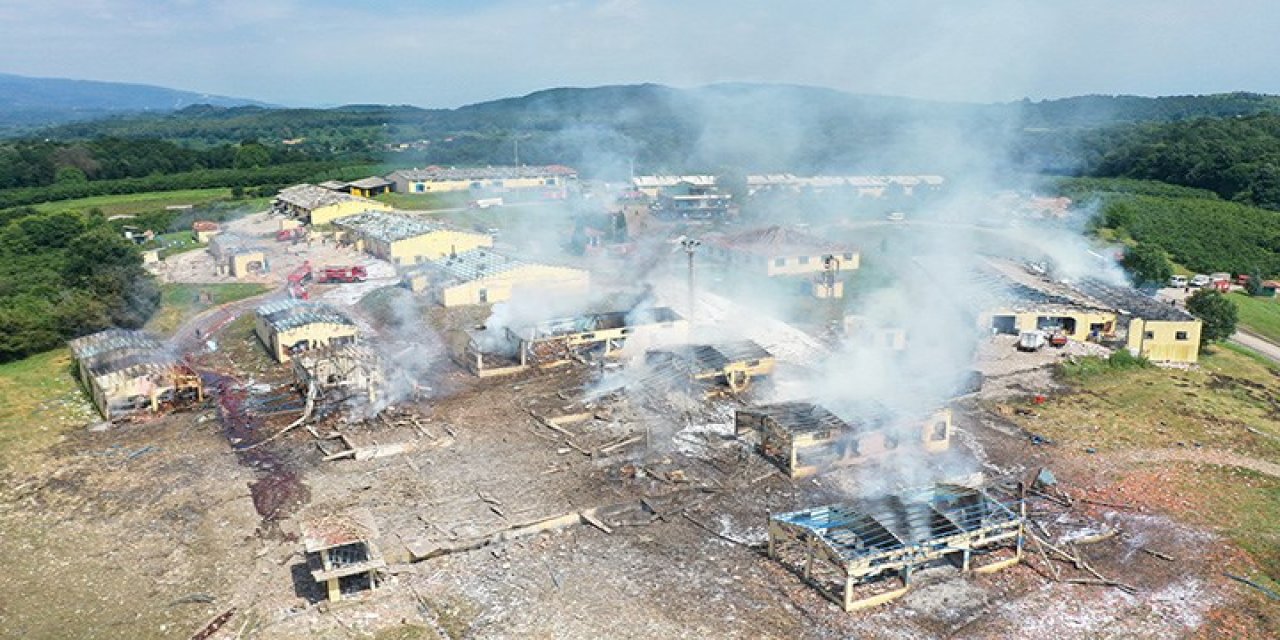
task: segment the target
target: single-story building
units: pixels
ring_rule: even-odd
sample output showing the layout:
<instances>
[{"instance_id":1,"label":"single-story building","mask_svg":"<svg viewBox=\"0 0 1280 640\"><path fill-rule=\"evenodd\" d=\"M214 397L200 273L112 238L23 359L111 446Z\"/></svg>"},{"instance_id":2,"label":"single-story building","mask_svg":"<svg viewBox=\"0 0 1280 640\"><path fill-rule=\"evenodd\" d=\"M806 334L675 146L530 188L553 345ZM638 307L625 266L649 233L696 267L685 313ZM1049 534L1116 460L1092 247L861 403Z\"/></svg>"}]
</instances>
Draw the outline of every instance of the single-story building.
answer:
<instances>
[{"instance_id":1,"label":"single-story building","mask_svg":"<svg viewBox=\"0 0 1280 640\"><path fill-rule=\"evenodd\" d=\"M831 468L856 464L888 454L902 446L912 446L927 452L947 451L952 433L952 415L950 409L941 409L916 422L895 416L881 408L869 407L856 418L847 420L820 405L808 402L786 402L740 409L735 412L735 426L738 436L755 435L760 452L793 478L805 477L826 471ZM910 435L912 442L899 442Z\"/></svg>"},{"instance_id":2,"label":"single-story building","mask_svg":"<svg viewBox=\"0 0 1280 640\"><path fill-rule=\"evenodd\" d=\"M202 244L208 243L213 236L221 232L220 226L218 223L210 221L196 221L192 223L192 230L195 241Z\"/></svg>"},{"instance_id":3,"label":"single-story building","mask_svg":"<svg viewBox=\"0 0 1280 640\"><path fill-rule=\"evenodd\" d=\"M828 271L853 271L860 267L860 253L851 247L823 239L797 230L779 226L773 226L728 234L710 234L702 239L707 255L735 269L759 275L774 276L816 275Z\"/></svg>"},{"instance_id":4,"label":"single-story building","mask_svg":"<svg viewBox=\"0 0 1280 640\"><path fill-rule=\"evenodd\" d=\"M493 239L488 234L459 230L412 216L387 212L367 212L362 214L336 219L333 224L340 232L341 240L353 245L358 249L399 266L406 266L444 258L481 247L492 247Z\"/></svg>"},{"instance_id":5,"label":"single-story building","mask_svg":"<svg viewBox=\"0 0 1280 640\"><path fill-rule=\"evenodd\" d=\"M447 255L427 262L423 269L408 278L421 279L426 283L411 283L412 290L429 289L440 304L446 307L494 303L509 300L519 290L555 296L572 296L586 293L590 286L590 273L586 270L524 261L496 253L486 246Z\"/></svg>"},{"instance_id":6,"label":"single-story building","mask_svg":"<svg viewBox=\"0 0 1280 640\"><path fill-rule=\"evenodd\" d=\"M203 400L203 389L200 377L157 339L143 332L118 329L111 329L72 340L68 344L76 361L79 375L95 406L104 418L111 420L143 412L158 412L164 409Z\"/></svg>"},{"instance_id":7,"label":"single-story building","mask_svg":"<svg viewBox=\"0 0 1280 640\"><path fill-rule=\"evenodd\" d=\"M1057 282L1030 272L1009 261L989 260L980 271L965 303L980 309L979 324L993 333L1017 334L1035 330L1060 333L1071 339L1108 343L1154 361L1193 363L1198 360L1202 322L1183 309L1126 286L1108 283L1095 278L1083 278L1071 283Z\"/></svg>"},{"instance_id":8,"label":"single-story building","mask_svg":"<svg viewBox=\"0 0 1280 640\"><path fill-rule=\"evenodd\" d=\"M348 193L355 196L370 198L393 191L394 183L382 177L373 176L354 181L347 184Z\"/></svg>"},{"instance_id":9,"label":"single-story building","mask_svg":"<svg viewBox=\"0 0 1280 640\"><path fill-rule=\"evenodd\" d=\"M641 307L633 310L583 314L578 316L549 320L517 328L487 328L469 333L462 364L481 377L520 372L532 367L554 367L591 358L611 358L627 354L642 354L661 345L688 343L689 322L668 307Z\"/></svg>"},{"instance_id":10,"label":"single-story building","mask_svg":"<svg viewBox=\"0 0 1280 640\"><path fill-rule=\"evenodd\" d=\"M447 168L435 166L419 169L406 169L393 172L386 179L394 184L394 191L402 193L431 193L465 191L502 191L543 189L562 194L568 183L577 178L577 170L561 165L542 166L509 166L466 168Z\"/></svg>"},{"instance_id":11,"label":"single-story building","mask_svg":"<svg viewBox=\"0 0 1280 640\"><path fill-rule=\"evenodd\" d=\"M228 259L228 267L230 275L237 278L243 278L254 273L263 273L266 268L266 262L265 253L259 249L244 248L233 252Z\"/></svg>"},{"instance_id":12,"label":"single-story building","mask_svg":"<svg viewBox=\"0 0 1280 640\"><path fill-rule=\"evenodd\" d=\"M294 299L284 299L265 304L257 308L255 330L257 335L270 354L279 362L287 362L295 354L322 347L337 347L357 342L358 330L354 322L346 315L327 304Z\"/></svg>"},{"instance_id":13,"label":"single-story building","mask_svg":"<svg viewBox=\"0 0 1280 640\"><path fill-rule=\"evenodd\" d=\"M772 375L777 361L770 352L753 341L741 340L722 343L681 345L657 348L646 353L646 360L657 382L672 384L692 383L710 390L727 389L735 394L746 391L754 381Z\"/></svg>"},{"instance_id":14,"label":"single-story building","mask_svg":"<svg viewBox=\"0 0 1280 640\"><path fill-rule=\"evenodd\" d=\"M300 184L281 190L273 203L274 210L310 225L325 225L341 217L354 215L366 211L390 211L392 206L371 199L359 197L309 184Z\"/></svg>"}]
</instances>

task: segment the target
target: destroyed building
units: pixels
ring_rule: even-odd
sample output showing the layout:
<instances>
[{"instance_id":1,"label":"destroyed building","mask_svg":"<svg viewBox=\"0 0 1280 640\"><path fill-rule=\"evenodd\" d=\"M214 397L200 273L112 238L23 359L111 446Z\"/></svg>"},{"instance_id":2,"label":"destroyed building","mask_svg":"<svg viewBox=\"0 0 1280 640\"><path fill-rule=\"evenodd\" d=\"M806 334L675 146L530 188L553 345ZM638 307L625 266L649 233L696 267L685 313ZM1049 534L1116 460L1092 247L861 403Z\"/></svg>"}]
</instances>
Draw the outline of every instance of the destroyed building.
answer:
<instances>
[{"instance_id":1,"label":"destroyed building","mask_svg":"<svg viewBox=\"0 0 1280 640\"><path fill-rule=\"evenodd\" d=\"M570 362L621 356L625 353L640 354L659 345L688 342L689 323L667 306L611 312L595 313L546 321L519 328L484 329L470 333L462 364L481 377L521 372L532 367L560 366Z\"/></svg>"},{"instance_id":2,"label":"destroyed building","mask_svg":"<svg viewBox=\"0 0 1280 640\"><path fill-rule=\"evenodd\" d=\"M988 490L952 485L938 485L930 488L842 504L831 505L770 516L768 527L768 556L788 567L825 596L849 612L889 602L909 591L913 571L953 557L964 571L991 572L1019 563L1023 554L1025 515L1023 505L1012 496L998 498Z\"/></svg>"},{"instance_id":3,"label":"destroyed building","mask_svg":"<svg viewBox=\"0 0 1280 640\"><path fill-rule=\"evenodd\" d=\"M577 296L586 294L590 286L590 273L586 270L525 261L497 253L486 247L462 251L426 263L422 269L405 277L410 289L416 292L429 291L438 303L445 307L495 303L511 299L517 292L524 291L532 294L554 296Z\"/></svg>"},{"instance_id":4,"label":"destroyed building","mask_svg":"<svg viewBox=\"0 0 1280 640\"><path fill-rule=\"evenodd\" d=\"M378 353L364 345L344 344L334 347L322 347L297 354L291 361L296 384L309 396L324 404L342 404L351 401L374 405L382 401L388 389L386 364Z\"/></svg>"},{"instance_id":5,"label":"destroyed building","mask_svg":"<svg viewBox=\"0 0 1280 640\"><path fill-rule=\"evenodd\" d=\"M418 264L482 247L492 247L493 239L488 234L459 230L409 215L389 212L366 212L336 219L333 225L340 230L341 241L352 244L355 248L399 266Z\"/></svg>"},{"instance_id":6,"label":"destroyed building","mask_svg":"<svg viewBox=\"0 0 1280 640\"><path fill-rule=\"evenodd\" d=\"M142 412L158 412L168 407L203 401L203 386L199 376L155 338L142 332L117 329L109 330L72 340L68 343L77 364L80 379L88 391L95 406L104 418L111 420Z\"/></svg>"},{"instance_id":7,"label":"destroyed building","mask_svg":"<svg viewBox=\"0 0 1280 640\"><path fill-rule=\"evenodd\" d=\"M1037 330L1061 334L1070 339L1092 341L1127 350L1154 361L1195 363L1198 359L1201 321L1181 308L1159 301L1132 288L1110 284L1094 278L1084 278L1073 282L1055 281L1045 275L1035 274L1010 261L988 260L971 274L975 286L966 289L983 293L959 302L972 309L977 316L980 327L993 333L1014 334Z\"/></svg>"},{"instance_id":8,"label":"destroyed building","mask_svg":"<svg viewBox=\"0 0 1280 640\"><path fill-rule=\"evenodd\" d=\"M755 381L773 374L776 358L768 351L753 341L743 340L713 344L697 344L663 347L649 351L646 355L646 363L649 367L652 381L669 386L692 384L709 391L726 389L734 393L745 392Z\"/></svg>"},{"instance_id":9,"label":"destroyed building","mask_svg":"<svg viewBox=\"0 0 1280 640\"><path fill-rule=\"evenodd\" d=\"M356 325L349 317L327 304L293 299L284 299L265 304L257 308L255 330L257 335L272 356L279 362L288 362L292 356L313 349L324 347L335 347L356 343L358 332Z\"/></svg>"},{"instance_id":10,"label":"destroyed building","mask_svg":"<svg viewBox=\"0 0 1280 640\"><path fill-rule=\"evenodd\" d=\"M281 190L273 202L273 210L279 213L293 218L310 225L325 225L341 217L353 215L365 211L386 211L392 209L389 205L373 200L335 191L311 184L300 184Z\"/></svg>"},{"instance_id":11,"label":"destroyed building","mask_svg":"<svg viewBox=\"0 0 1280 640\"><path fill-rule=\"evenodd\" d=\"M349 514L329 516L302 521L300 525L309 573L316 582L324 585L328 599L335 602L361 591L375 589L378 585L378 573L386 568L386 563L374 541L380 535L371 512L366 509L359 509Z\"/></svg>"},{"instance_id":12,"label":"destroyed building","mask_svg":"<svg viewBox=\"0 0 1280 640\"><path fill-rule=\"evenodd\" d=\"M796 401L738 409L735 413L735 429L738 437L753 436L762 455L776 464L792 478L801 478L824 472L830 468L858 464L887 455L902 446L911 447L929 452L940 452L949 449L952 432L952 414L948 408L936 411L914 424L896 417L882 407L869 406L860 411L857 418L846 420L824 407L810 402ZM899 441L909 437L912 441Z\"/></svg>"}]
</instances>

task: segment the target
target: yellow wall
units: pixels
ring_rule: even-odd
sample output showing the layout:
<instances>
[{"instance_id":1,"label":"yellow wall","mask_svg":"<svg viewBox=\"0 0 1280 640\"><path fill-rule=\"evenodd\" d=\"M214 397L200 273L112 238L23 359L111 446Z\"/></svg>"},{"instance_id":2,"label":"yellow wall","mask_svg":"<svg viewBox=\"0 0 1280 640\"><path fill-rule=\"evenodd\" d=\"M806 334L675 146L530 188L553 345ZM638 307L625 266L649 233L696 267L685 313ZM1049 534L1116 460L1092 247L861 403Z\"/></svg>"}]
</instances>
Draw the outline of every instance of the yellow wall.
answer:
<instances>
[{"instance_id":1,"label":"yellow wall","mask_svg":"<svg viewBox=\"0 0 1280 640\"><path fill-rule=\"evenodd\" d=\"M1104 324L1103 336L1115 332L1116 315L1111 312L1081 310L1077 311L1043 312L1026 312L1002 310L990 313L983 318L983 329L990 330L994 316L1015 316L1015 331L1020 332L1037 330L1038 317L1071 318L1075 320L1075 332L1065 333L1069 338L1077 340L1085 340L1090 336L1090 324Z\"/></svg>"},{"instance_id":2,"label":"yellow wall","mask_svg":"<svg viewBox=\"0 0 1280 640\"><path fill-rule=\"evenodd\" d=\"M253 262L262 263L266 260L262 251L254 251L252 252L232 255L229 260L229 267L231 275L235 277L241 277L249 275L249 265Z\"/></svg>"},{"instance_id":3,"label":"yellow wall","mask_svg":"<svg viewBox=\"0 0 1280 640\"><path fill-rule=\"evenodd\" d=\"M1135 318L1130 323L1127 342L1128 348L1153 361L1196 363L1198 359L1201 325L1200 320L1176 321L1146 320ZM1178 332L1185 332L1185 339L1178 340Z\"/></svg>"},{"instance_id":4,"label":"yellow wall","mask_svg":"<svg viewBox=\"0 0 1280 640\"><path fill-rule=\"evenodd\" d=\"M500 302L511 299L513 291L524 289L532 290L549 295L569 295L584 294L589 290L590 274L584 270L544 265L529 264L506 272L441 289L438 296L440 303L446 307ZM485 302L481 301L480 291L485 290Z\"/></svg>"},{"instance_id":5,"label":"yellow wall","mask_svg":"<svg viewBox=\"0 0 1280 640\"><path fill-rule=\"evenodd\" d=\"M313 346L329 346L335 339L346 338L354 339L357 335L357 327L350 325L326 323L311 323L278 334L259 316L256 320L256 333L268 351L278 361L283 363L291 360L286 348L304 340L311 342Z\"/></svg>"},{"instance_id":6,"label":"yellow wall","mask_svg":"<svg viewBox=\"0 0 1280 640\"><path fill-rule=\"evenodd\" d=\"M336 203L311 210L309 216L309 223L313 225L321 225L328 224L339 218L357 214L367 211L390 211L392 207L381 202L370 200L356 200Z\"/></svg>"},{"instance_id":7,"label":"yellow wall","mask_svg":"<svg viewBox=\"0 0 1280 640\"><path fill-rule=\"evenodd\" d=\"M767 272L768 276L791 275L800 275L820 273L824 270L823 265L823 257L828 253L819 253L802 258L798 256L775 256L767 260ZM841 272L850 271L858 269L860 264L860 253L852 252L850 259L846 259L842 253L835 256L840 260ZM807 258L807 263L803 263L804 258ZM782 264L777 264L780 259Z\"/></svg>"}]
</instances>

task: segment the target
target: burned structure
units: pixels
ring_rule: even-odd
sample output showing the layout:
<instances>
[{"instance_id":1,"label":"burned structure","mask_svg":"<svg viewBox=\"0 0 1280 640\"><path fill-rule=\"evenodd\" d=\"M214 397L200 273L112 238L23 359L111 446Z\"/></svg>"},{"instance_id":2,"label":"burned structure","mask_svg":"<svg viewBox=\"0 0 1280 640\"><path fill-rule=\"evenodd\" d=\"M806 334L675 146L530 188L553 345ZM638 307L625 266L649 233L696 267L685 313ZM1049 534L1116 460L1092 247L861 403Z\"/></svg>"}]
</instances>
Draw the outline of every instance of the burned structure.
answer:
<instances>
[{"instance_id":1,"label":"burned structure","mask_svg":"<svg viewBox=\"0 0 1280 640\"><path fill-rule=\"evenodd\" d=\"M72 340L69 346L78 365L79 376L103 418L111 420L143 412L158 412L168 407L203 401L203 386L199 375L153 337L142 332L110 329L105 331Z\"/></svg>"},{"instance_id":2,"label":"burned structure","mask_svg":"<svg viewBox=\"0 0 1280 640\"><path fill-rule=\"evenodd\" d=\"M723 390L739 393L746 391L754 381L772 375L776 362L775 356L753 341L743 340L716 344L694 344L657 348L646 353L646 362L651 372L650 377L668 386L685 385L699 388L707 392Z\"/></svg>"},{"instance_id":3,"label":"burned structure","mask_svg":"<svg viewBox=\"0 0 1280 640\"><path fill-rule=\"evenodd\" d=\"M348 514L329 516L302 522L301 529L309 572L316 582L325 585L327 596L330 601L336 601L360 591L375 589L378 584L378 572L386 567L386 563L374 542L379 534L371 513L365 508Z\"/></svg>"},{"instance_id":4,"label":"burned structure","mask_svg":"<svg viewBox=\"0 0 1280 640\"><path fill-rule=\"evenodd\" d=\"M1095 278L1084 278L1071 283L1052 279L1047 274L1033 273L1010 261L990 259L969 274L974 286L967 290L986 292L984 296L958 301L977 316L980 328L998 334L1017 334L1027 331L1040 331L1061 335L1072 340L1091 341L1115 348L1123 348L1154 361L1193 363L1198 360L1201 321L1182 309L1159 301L1131 288L1107 283ZM934 270L946 267L928 266Z\"/></svg>"},{"instance_id":5,"label":"burned structure","mask_svg":"<svg viewBox=\"0 0 1280 640\"><path fill-rule=\"evenodd\" d=\"M596 313L545 321L521 328L487 329L471 333L463 357L465 366L480 377L516 373L534 367L559 366L570 362L613 357L625 352L641 355L645 350L661 345L687 342L689 322L667 306L620 311Z\"/></svg>"},{"instance_id":6,"label":"burned structure","mask_svg":"<svg viewBox=\"0 0 1280 640\"><path fill-rule=\"evenodd\" d=\"M356 343L358 332L355 323L346 315L327 304L293 299L285 299L261 305L256 310L255 332L274 359L280 362L287 362L295 355L313 349L324 347L335 347Z\"/></svg>"},{"instance_id":7,"label":"burned structure","mask_svg":"<svg viewBox=\"0 0 1280 640\"><path fill-rule=\"evenodd\" d=\"M293 358L292 367L296 383L303 393L321 405L332 406L354 403L376 405L381 401L387 390L386 364L378 353L364 345L348 344L334 347L324 347L301 353Z\"/></svg>"},{"instance_id":8,"label":"burned structure","mask_svg":"<svg viewBox=\"0 0 1280 640\"><path fill-rule=\"evenodd\" d=\"M792 478L801 478L820 473L830 468L861 463L890 453L902 446L910 446L929 452L940 452L949 449L952 432L952 416L949 408L934 412L916 424L902 421L881 407L869 407L859 412L859 418L847 421L821 405L797 401L740 409L735 412L735 429L738 437L753 436L762 455L776 464ZM911 442L901 442L910 434L918 434Z\"/></svg>"},{"instance_id":9,"label":"burned structure","mask_svg":"<svg viewBox=\"0 0 1280 640\"><path fill-rule=\"evenodd\" d=\"M989 490L953 485L938 485L928 488L846 504L837 504L770 516L768 527L768 555L800 575L804 580L848 612L889 602L905 594L910 588L912 571L941 560L957 560L963 571L992 572L1020 562L1023 552L1025 517L1023 505L1012 496L998 498Z\"/></svg>"}]
</instances>

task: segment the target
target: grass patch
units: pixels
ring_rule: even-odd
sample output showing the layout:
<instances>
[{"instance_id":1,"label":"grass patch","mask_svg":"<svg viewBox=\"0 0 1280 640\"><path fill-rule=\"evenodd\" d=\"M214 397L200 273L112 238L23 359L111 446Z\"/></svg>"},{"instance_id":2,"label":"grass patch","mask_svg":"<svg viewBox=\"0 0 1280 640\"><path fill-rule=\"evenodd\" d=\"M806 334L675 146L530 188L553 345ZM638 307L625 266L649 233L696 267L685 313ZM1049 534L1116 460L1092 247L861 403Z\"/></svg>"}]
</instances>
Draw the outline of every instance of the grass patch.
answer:
<instances>
[{"instance_id":1,"label":"grass patch","mask_svg":"<svg viewBox=\"0 0 1280 640\"><path fill-rule=\"evenodd\" d=\"M1239 312L1239 324L1250 331L1274 342L1280 342L1280 303L1274 298L1254 297L1239 293L1235 293L1228 296L1236 305Z\"/></svg>"},{"instance_id":2,"label":"grass patch","mask_svg":"<svg viewBox=\"0 0 1280 640\"><path fill-rule=\"evenodd\" d=\"M420 194L389 192L375 197L376 200L389 204L397 209L414 210L428 210L450 208L465 207L472 198L469 192L460 191L458 192Z\"/></svg>"},{"instance_id":3,"label":"grass patch","mask_svg":"<svg viewBox=\"0 0 1280 640\"><path fill-rule=\"evenodd\" d=\"M98 419L98 414L79 385L73 371L70 349L61 348L13 362L0 365L0 448L6 455L0 457L0 467L6 466L21 467L28 454L41 450L59 441L65 433Z\"/></svg>"},{"instance_id":4,"label":"grass patch","mask_svg":"<svg viewBox=\"0 0 1280 640\"><path fill-rule=\"evenodd\" d=\"M1097 377L1135 369L1143 369L1153 367L1152 363L1144 357L1134 356L1126 350L1120 348L1107 358L1096 356L1087 356L1073 359L1059 364L1058 371L1062 378L1069 382L1083 382Z\"/></svg>"},{"instance_id":5,"label":"grass patch","mask_svg":"<svg viewBox=\"0 0 1280 640\"><path fill-rule=\"evenodd\" d=\"M196 241L194 234L190 231L175 231L155 236L154 246L161 249L161 257L165 258L182 253L203 248L208 245Z\"/></svg>"},{"instance_id":6,"label":"grass patch","mask_svg":"<svg viewBox=\"0 0 1280 640\"><path fill-rule=\"evenodd\" d=\"M1113 367L1106 361L1090 360L1070 383L1075 392L1059 396L1037 408L1038 416L1015 416L1015 420L1029 430L1070 447L1093 447L1103 452L1149 448L1169 448L1200 443L1204 446L1269 460L1280 458L1280 379L1269 364L1231 349L1217 349L1203 354L1198 369L1183 370L1127 365Z\"/></svg>"},{"instance_id":7,"label":"grass patch","mask_svg":"<svg viewBox=\"0 0 1280 640\"><path fill-rule=\"evenodd\" d=\"M163 208L172 205L202 205L231 198L231 188L211 188L209 189L198 189L101 196L51 202L34 205L37 210L43 213L70 211L87 211L93 208L101 209L106 216L121 215L134 215Z\"/></svg>"},{"instance_id":8,"label":"grass patch","mask_svg":"<svg viewBox=\"0 0 1280 640\"><path fill-rule=\"evenodd\" d=\"M206 309L230 302L261 294L271 290L267 285L252 283L227 283L223 284L161 284L161 304L159 309L146 325L146 329L162 335L170 335L187 320Z\"/></svg>"}]
</instances>

